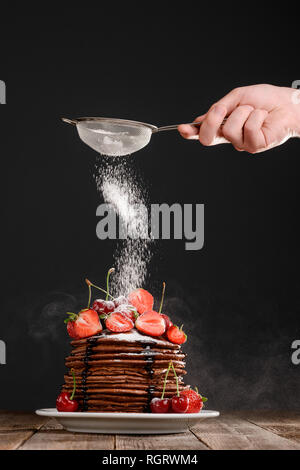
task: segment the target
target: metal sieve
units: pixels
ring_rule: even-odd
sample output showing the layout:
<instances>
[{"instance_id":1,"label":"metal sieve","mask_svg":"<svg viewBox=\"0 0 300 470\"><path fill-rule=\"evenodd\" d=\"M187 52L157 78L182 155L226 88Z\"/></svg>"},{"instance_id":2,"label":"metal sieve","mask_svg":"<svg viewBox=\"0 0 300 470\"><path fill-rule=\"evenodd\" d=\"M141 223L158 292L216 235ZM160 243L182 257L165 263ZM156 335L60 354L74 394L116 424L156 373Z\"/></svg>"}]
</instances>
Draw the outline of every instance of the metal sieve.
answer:
<instances>
[{"instance_id":1,"label":"metal sieve","mask_svg":"<svg viewBox=\"0 0 300 470\"><path fill-rule=\"evenodd\" d=\"M80 118L74 119L61 118L65 122L71 124L77 127L78 134L82 141L102 155L113 156L124 156L136 152L146 146L150 141L152 134L163 131L177 130L178 125L174 125L159 127L146 123L135 121L120 119L97 117L84 117ZM188 123L193 126L201 126L200 122Z\"/></svg>"}]
</instances>

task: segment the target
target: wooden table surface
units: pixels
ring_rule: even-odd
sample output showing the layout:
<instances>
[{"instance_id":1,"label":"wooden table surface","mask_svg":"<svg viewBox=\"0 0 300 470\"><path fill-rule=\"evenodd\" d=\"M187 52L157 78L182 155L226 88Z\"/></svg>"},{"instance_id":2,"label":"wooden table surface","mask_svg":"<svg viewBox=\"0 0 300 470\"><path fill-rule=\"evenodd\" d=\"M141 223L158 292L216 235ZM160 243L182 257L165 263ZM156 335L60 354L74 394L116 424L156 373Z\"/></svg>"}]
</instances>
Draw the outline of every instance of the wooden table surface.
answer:
<instances>
[{"instance_id":1,"label":"wooden table surface","mask_svg":"<svg viewBox=\"0 0 300 470\"><path fill-rule=\"evenodd\" d=\"M266 450L270 449L291 450L300 450L300 412L254 412L222 413L219 418L204 420L185 433L168 435L104 435L77 433L70 433L64 430L54 419L41 417L31 413L0 411L0 450L7 450L107 450L227 450L231 449L240 450Z\"/></svg>"}]
</instances>

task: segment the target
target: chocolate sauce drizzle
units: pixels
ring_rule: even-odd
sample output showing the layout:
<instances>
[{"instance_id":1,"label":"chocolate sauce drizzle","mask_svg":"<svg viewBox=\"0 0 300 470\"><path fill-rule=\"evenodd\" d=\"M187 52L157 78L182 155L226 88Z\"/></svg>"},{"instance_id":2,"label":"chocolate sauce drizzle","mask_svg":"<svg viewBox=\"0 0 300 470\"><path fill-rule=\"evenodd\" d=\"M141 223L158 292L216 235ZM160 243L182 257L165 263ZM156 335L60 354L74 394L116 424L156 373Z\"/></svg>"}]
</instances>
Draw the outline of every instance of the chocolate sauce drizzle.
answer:
<instances>
[{"instance_id":1,"label":"chocolate sauce drizzle","mask_svg":"<svg viewBox=\"0 0 300 470\"><path fill-rule=\"evenodd\" d=\"M148 388L147 389L147 403L144 408L144 412L151 412L150 405L155 389L155 385L151 385L151 381L153 377L154 372L152 367L154 360L154 359L151 348L151 344L149 343L142 343L142 346L145 350L144 355L145 363L145 369L147 372L150 380L150 384Z\"/></svg>"},{"instance_id":2,"label":"chocolate sauce drizzle","mask_svg":"<svg viewBox=\"0 0 300 470\"><path fill-rule=\"evenodd\" d=\"M89 374L90 362L90 358L93 353L93 349L98 340L99 336L95 336L87 339L87 342L85 354L83 362L84 362L84 369L82 373L82 381L81 388L83 395L83 400L82 411L87 411L88 407L87 383L87 379ZM148 375L150 384L147 390L147 402L144 408L144 412L151 412L150 405L152 399L155 391L155 386L151 384L154 373L153 369L154 357L151 346L151 343L141 343L141 345L145 350L144 354L145 364L145 369Z\"/></svg>"},{"instance_id":3,"label":"chocolate sauce drizzle","mask_svg":"<svg viewBox=\"0 0 300 470\"><path fill-rule=\"evenodd\" d=\"M82 411L87 411L88 407L87 385L86 383L87 381L88 374L90 363L89 365L90 357L93 352L93 348L96 343L97 343L98 337L99 336L94 336L96 337L91 337L87 339L86 352L85 351L84 362L84 369L82 373L82 382L81 389L83 393L83 400Z\"/></svg>"}]
</instances>

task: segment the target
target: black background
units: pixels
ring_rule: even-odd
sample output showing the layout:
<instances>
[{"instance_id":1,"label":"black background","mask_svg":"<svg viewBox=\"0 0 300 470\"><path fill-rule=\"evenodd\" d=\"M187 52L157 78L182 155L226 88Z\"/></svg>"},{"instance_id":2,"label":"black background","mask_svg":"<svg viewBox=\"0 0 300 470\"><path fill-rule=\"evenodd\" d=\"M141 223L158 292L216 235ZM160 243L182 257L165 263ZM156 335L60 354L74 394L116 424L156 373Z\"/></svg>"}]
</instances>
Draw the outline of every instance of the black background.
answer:
<instances>
[{"instance_id":1,"label":"black background","mask_svg":"<svg viewBox=\"0 0 300 470\"><path fill-rule=\"evenodd\" d=\"M87 293L82 279L87 276L101 284L112 261L114 242L100 242L96 237L96 209L101 200L93 180L96 154L79 140L74 129L60 122L60 116L98 115L134 119L160 125L191 121L234 87L258 83L290 86L293 80L299 79L299 38L296 12L278 13L261 6L258 11L220 11L217 6L209 12L199 6L170 4L165 12L161 5L143 3L138 6L131 4L111 10L93 7L9 13L1 15L1 59L0 78L7 84L7 105L0 106L1 198L2 269L0 338L7 343L7 365L0 365L1 409L30 409L54 405L64 373L64 360L69 341L63 324L64 312L85 306ZM209 398L209 408L300 408L299 387L300 368L291 364L291 342L299 337L299 236L298 223L299 140L292 140L278 148L257 156L237 152L229 145L206 148L195 142L184 141L176 132L154 136L150 145L131 158L149 192L150 202L205 203L205 246L200 252L184 251L184 241L158 241L148 288L158 296L162 279L167 282L166 313L184 325L189 337L187 342L189 382Z\"/></svg>"}]
</instances>

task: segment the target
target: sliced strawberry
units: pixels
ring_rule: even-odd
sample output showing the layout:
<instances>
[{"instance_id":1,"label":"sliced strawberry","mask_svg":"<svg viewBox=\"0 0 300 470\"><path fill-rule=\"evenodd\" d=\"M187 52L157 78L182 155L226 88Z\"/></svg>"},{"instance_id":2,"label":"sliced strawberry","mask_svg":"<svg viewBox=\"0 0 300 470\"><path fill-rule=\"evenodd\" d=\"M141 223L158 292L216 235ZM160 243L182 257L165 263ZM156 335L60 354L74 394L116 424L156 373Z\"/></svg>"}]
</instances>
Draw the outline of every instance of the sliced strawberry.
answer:
<instances>
[{"instance_id":1,"label":"sliced strawberry","mask_svg":"<svg viewBox=\"0 0 300 470\"><path fill-rule=\"evenodd\" d=\"M125 304L118 306L115 310L115 312L117 312L121 313L126 316L133 322L135 322L135 321L138 316L138 314L136 309L134 306L126 304Z\"/></svg>"},{"instance_id":2,"label":"sliced strawberry","mask_svg":"<svg viewBox=\"0 0 300 470\"><path fill-rule=\"evenodd\" d=\"M184 390L180 392L180 396L186 396L189 400L189 404L186 413L199 413L203 407L203 403L208 400L207 399L201 396L198 392L191 389L187 390Z\"/></svg>"},{"instance_id":3,"label":"sliced strawberry","mask_svg":"<svg viewBox=\"0 0 300 470\"><path fill-rule=\"evenodd\" d=\"M181 344L185 343L187 339L187 335L182 331L182 326L180 329L178 326L174 325L167 330L167 337L169 340L171 342L175 344Z\"/></svg>"},{"instance_id":4,"label":"sliced strawberry","mask_svg":"<svg viewBox=\"0 0 300 470\"><path fill-rule=\"evenodd\" d=\"M67 331L69 335L71 338L75 338L76 336L74 328L75 324L75 321L68 321L67 326Z\"/></svg>"},{"instance_id":5,"label":"sliced strawberry","mask_svg":"<svg viewBox=\"0 0 300 470\"><path fill-rule=\"evenodd\" d=\"M123 332L130 331L134 326L134 324L132 320L122 313L116 311L107 316L105 323L107 329L113 332Z\"/></svg>"},{"instance_id":6,"label":"sliced strawberry","mask_svg":"<svg viewBox=\"0 0 300 470\"><path fill-rule=\"evenodd\" d=\"M147 291L141 288L130 293L128 299L129 303L133 305L137 310L139 314L143 314L145 312L150 311L153 309L154 299L152 295Z\"/></svg>"},{"instance_id":7,"label":"sliced strawberry","mask_svg":"<svg viewBox=\"0 0 300 470\"><path fill-rule=\"evenodd\" d=\"M166 326L165 321L161 314L157 312L151 310L144 313L140 315L137 319L135 323L136 328L143 333L147 334L151 336L161 336L165 331Z\"/></svg>"},{"instance_id":8,"label":"sliced strawberry","mask_svg":"<svg viewBox=\"0 0 300 470\"><path fill-rule=\"evenodd\" d=\"M77 339L89 337L97 334L102 331L102 326L100 322L98 314L95 310L89 309L85 309L80 311L78 315L74 314L70 314L70 319L67 320L68 324L67 329L70 336Z\"/></svg>"},{"instance_id":9,"label":"sliced strawberry","mask_svg":"<svg viewBox=\"0 0 300 470\"><path fill-rule=\"evenodd\" d=\"M163 314L160 315L164 318L166 326L166 332L172 325L173 327L173 324L169 317L167 315Z\"/></svg>"}]
</instances>

